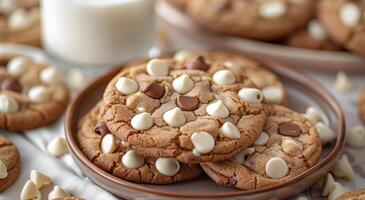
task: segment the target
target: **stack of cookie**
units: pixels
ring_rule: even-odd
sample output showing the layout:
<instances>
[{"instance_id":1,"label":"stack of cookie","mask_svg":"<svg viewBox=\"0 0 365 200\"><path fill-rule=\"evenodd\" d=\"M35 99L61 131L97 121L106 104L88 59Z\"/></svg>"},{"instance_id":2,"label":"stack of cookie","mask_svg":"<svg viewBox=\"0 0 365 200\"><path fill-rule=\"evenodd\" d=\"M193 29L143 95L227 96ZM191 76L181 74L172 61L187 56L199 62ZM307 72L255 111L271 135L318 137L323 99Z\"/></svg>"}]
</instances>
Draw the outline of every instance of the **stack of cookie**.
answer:
<instances>
[{"instance_id":1,"label":"stack of cookie","mask_svg":"<svg viewBox=\"0 0 365 200\"><path fill-rule=\"evenodd\" d=\"M205 28L218 33L231 35L263 41L268 41L304 48L327 50L339 50L346 49L360 54L365 56L364 23L363 17L365 8L365 1L361 0L259 0L255 1L247 0L167 0L183 10L198 23Z\"/></svg>"},{"instance_id":2,"label":"stack of cookie","mask_svg":"<svg viewBox=\"0 0 365 200\"><path fill-rule=\"evenodd\" d=\"M140 183L169 184L196 178L204 172L218 184L245 190L250 190L275 185L286 181L316 164L321 152L321 140L315 127L301 114L295 112L284 106L287 102L287 94L281 81L272 73L264 68L257 62L238 54L219 52L201 52L181 51L170 57L162 59L153 59L125 68L109 82L101 101L79 122L77 134L82 151L88 159L101 168L115 176L126 180ZM311 119L319 117L310 114Z\"/></svg>"}]
</instances>

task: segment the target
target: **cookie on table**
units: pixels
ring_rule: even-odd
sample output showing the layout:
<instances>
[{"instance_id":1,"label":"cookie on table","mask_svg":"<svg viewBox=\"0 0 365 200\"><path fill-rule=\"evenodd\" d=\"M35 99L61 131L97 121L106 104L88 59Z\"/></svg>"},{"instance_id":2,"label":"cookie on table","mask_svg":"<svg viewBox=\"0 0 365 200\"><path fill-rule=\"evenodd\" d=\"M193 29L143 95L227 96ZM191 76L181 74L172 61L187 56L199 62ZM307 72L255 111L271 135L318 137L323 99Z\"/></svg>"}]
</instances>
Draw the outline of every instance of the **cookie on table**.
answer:
<instances>
[{"instance_id":1,"label":"cookie on table","mask_svg":"<svg viewBox=\"0 0 365 200\"><path fill-rule=\"evenodd\" d=\"M316 130L311 123L300 114L281 106L274 105L268 108L270 113L262 134L254 143L254 145L244 150L238 154L232 159L226 161L202 163L203 170L217 183L221 185L238 188L244 190L249 190L265 188L285 182L301 173L316 164L320 156L321 150L321 142Z\"/></svg>"},{"instance_id":2,"label":"cookie on table","mask_svg":"<svg viewBox=\"0 0 365 200\"><path fill-rule=\"evenodd\" d=\"M360 97L358 105L359 112L360 116L364 123L365 123L365 89L363 89L360 95Z\"/></svg>"},{"instance_id":3,"label":"cookie on table","mask_svg":"<svg viewBox=\"0 0 365 200\"><path fill-rule=\"evenodd\" d=\"M336 200L360 200L365 199L365 189L361 189L357 190L345 193L338 197Z\"/></svg>"},{"instance_id":4,"label":"cookie on table","mask_svg":"<svg viewBox=\"0 0 365 200\"><path fill-rule=\"evenodd\" d=\"M359 0L321 0L319 8L319 17L323 25L334 41L338 43L348 49L363 55L365 55L365 23L364 19L365 7L365 1Z\"/></svg>"},{"instance_id":5,"label":"cookie on table","mask_svg":"<svg viewBox=\"0 0 365 200\"><path fill-rule=\"evenodd\" d=\"M232 70L228 70L216 62L207 63L201 62L202 58L198 57L190 62L180 62L175 58L159 59L153 59L147 63L128 68L122 71L110 82L105 91L101 108L101 120L106 123L112 133L117 137L129 144L139 153L147 157L175 157L183 163L194 163L229 159L237 153L250 145L260 134L266 118L266 114L262 104L263 94L249 78Z\"/></svg>"},{"instance_id":6,"label":"cookie on table","mask_svg":"<svg viewBox=\"0 0 365 200\"><path fill-rule=\"evenodd\" d=\"M81 149L88 159L104 170L122 179L141 183L164 184L168 184L192 179L201 175L202 171L199 165L195 164L184 164L179 162L174 158L148 158L138 154L131 150L128 145L121 141L118 137L111 134L106 125L102 123L98 123L99 103L83 118L79 124L78 136ZM113 144L107 147L106 143Z\"/></svg>"},{"instance_id":7,"label":"cookie on table","mask_svg":"<svg viewBox=\"0 0 365 200\"><path fill-rule=\"evenodd\" d=\"M20 156L17 147L10 141L0 134L0 193L12 185L17 179L19 175L21 167L20 160Z\"/></svg>"},{"instance_id":8,"label":"cookie on table","mask_svg":"<svg viewBox=\"0 0 365 200\"><path fill-rule=\"evenodd\" d=\"M290 36L289 37L285 42L286 45L302 48L333 51L336 50L341 50L342 48L334 42L332 40L325 29L324 28L320 21L316 19L312 19L308 24L306 28Z\"/></svg>"},{"instance_id":9,"label":"cookie on table","mask_svg":"<svg viewBox=\"0 0 365 200\"><path fill-rule=\"evenodd\" d=\"M23 131L43 126L55 121L59 118L67 107L68 99L68 90L60 75L54 67L39 63L27 57L1 56L0 61L0 128L13 131Z\"/></svg>"},{"instance_id":10,"label":"cookie on table","mask_svg":"<svg viewBox=\"0 0 365 200\"><path fill-rule=\"evenodd\" d=\"M40 15L39 0L7 0L0 3L0 43L18 43L39 46L41 45Z\"/></svg>"},{"instance_id":11,"label":"cookie on table","mask_svg":"<svg viewBox=\"0 0 365 200\"><path fill-rule=\"evenodd\" d=\"M312 0L260 0L256 1L248 0L212 0L208 1L204 0L194 0L187 3L187 10L188 14L204 27L219 33L229 34L254 39L269 41L281 39L295 32L304 27L313 16L315 9L316 1Z\"/></svg>"},{"instance_id":12,"label":"cookie on table","mask_svg":"<svg viewBox=\"0 0 365 200\"><path fill-rule=\"evenodd\" d=\"M265 102L269 103L285 105L288 103L288 99L287 92L284 85L275 74L270 71L266 69L259 63L253 60L248 58L241 54L224 52L222 51L214 51L210 52L206 51L191 51L183 50L175 53L175 58L180 62L186 63L190 62L198 56L202 56L205 58L200 62L211 63L213 62L217 65L221 65L222 68L234 71L248 77L250 79L256 84L257 88L261 90L265 98Z\"/></svg>"}]
</instances>

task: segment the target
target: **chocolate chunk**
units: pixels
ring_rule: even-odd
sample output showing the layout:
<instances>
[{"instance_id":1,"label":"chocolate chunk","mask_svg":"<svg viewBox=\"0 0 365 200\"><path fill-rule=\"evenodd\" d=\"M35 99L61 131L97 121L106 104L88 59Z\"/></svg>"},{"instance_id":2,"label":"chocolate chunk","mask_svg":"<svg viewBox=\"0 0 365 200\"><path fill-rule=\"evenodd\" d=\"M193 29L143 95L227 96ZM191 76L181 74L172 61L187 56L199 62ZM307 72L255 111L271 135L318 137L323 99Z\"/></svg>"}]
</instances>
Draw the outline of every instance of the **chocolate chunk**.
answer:
<instances>
[{"instance_id":1,"label":"chocolate chunk","mask_svg":"<svg viewBox=\"0 0 365 200\"><path fill-rule=\"evenodd\" d=\"M96 126L94 131L102 136L106 136L105 135L110 133L110 131L107 126L104 122L99 123L97 126Z\"/></svg>"},{"instance_id":2,"label":"chocolate chunk","mask_svg":"<svg viewBox=\"0 0 365 200\"><path fill-rule=\"evenodd\" d=\"M189 69L193 69L198 70L206 71L208 70L210 66L205 62L205 58L203 56L199 56L195 58L188 66Z\"/></svg>"},{"instance_id":3,"label":"chocolate chunk","mask_svg":"<svg viewBox=\"0 0 365 200\"><path fill-rule=\"evenodd\" d=\"M20 93L22 91L22 87L18 80L14 78L6 78L6 79L2 81L1 86L1 90L8 90Z\"/></svg>"},{"instance_id":4,"label":"chocolate chunk","mask_svg":"<svg viewBox=\"0 0 365 200\"><path fill-rule=\"evenodd\" d=\"M182 109L180 110L187 111L192 111L198 108L199 104L199 99L197 97L183 96L178 96L177 100L176 101L178 107Z\"/></svg>"},{"instance_id":5,"label":"chocolate chunk","mask_svg":"<svg viewBox=\"0 0 365 200\"><path fill-rule=\"evenodd\" d=\"M282 135L292 137L297 137L301 134L301 130L299 126L295 124L289 122L287 123L281 124L279 128L279 133Z\"/></svg>"},{"instance_id":6,"label":"chocolate chunk","mask_svg":"<svg viewBox=\"0 0 365 200\"><path fill-rule=\"evenodd\" d=\"M155 99L159 99L160 98L164 95L165 91L164 87L158 84L158 83L152 82L154 83L151 83L145 87L142 91L144 93L150 97Z\"/></svg>"}]
</instances>

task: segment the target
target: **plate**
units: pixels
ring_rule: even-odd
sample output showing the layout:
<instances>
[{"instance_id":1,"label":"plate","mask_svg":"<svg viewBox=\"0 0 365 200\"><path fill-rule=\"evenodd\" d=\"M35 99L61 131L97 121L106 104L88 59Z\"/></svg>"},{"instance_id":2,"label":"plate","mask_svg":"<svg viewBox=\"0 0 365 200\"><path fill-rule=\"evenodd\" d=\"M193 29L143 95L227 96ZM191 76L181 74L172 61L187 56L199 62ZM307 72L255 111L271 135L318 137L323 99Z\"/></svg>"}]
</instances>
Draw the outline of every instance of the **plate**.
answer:
<instances>
[{"instance_id":1,"label":"plate","mask_svg":"<svg viewBox=\"0 0 365 200\"><path fill-rule=\"evenodd\" d=\"M180 49L221 49L243 52L257 58L269 58L289 64L295 67L302 68L335 72L340 70L344 70L348 72L365 72L365 58L351 52L339 51L327 51L307 49L257 41L253 40L236 37L215 34L204 29L182 11L176 8L164 0L160 0L156 6L156 12L158 35L160 47L165 51L174 51Z\"/></svg>"},{"instance_id":2,"label":"plate","mask_svg":"<svg viewBox=\"0 0 365 200\"><path fill-rule=\"evenodd\" d=\"M326 147L320 161L316 165L285 183L269 188L251 191L242 191L235 189L219 186L212 181L206 176L193 180L170 185L163 185L141 184L126 181L119 178L115 177L99 168L86 158L81 152L76 134L78 121L86 113L99 101L107 84L120 70L123 66L113 70L95 80L79 94L69 107L66 114L66 137L70 150L72 156L85 175L101 187L122 198L129 199L134 199L138 197L146 199L219 199L223 198L232 199L271 199L276 198L280 199L292 196L304 190L328 173L342 152L344 145L344 118L341 110L338 104L330 94L318 83L304 74L303 72L294 70L290 67L270 61L263 62L267 68L277 74L285 84L288 90L289 96L289 104L292 109L299 112L304 112L308 106L316 107L321 113L327 124L334 130L337 135L336 141L331 145Z\"/></svg>"}]
</instances>

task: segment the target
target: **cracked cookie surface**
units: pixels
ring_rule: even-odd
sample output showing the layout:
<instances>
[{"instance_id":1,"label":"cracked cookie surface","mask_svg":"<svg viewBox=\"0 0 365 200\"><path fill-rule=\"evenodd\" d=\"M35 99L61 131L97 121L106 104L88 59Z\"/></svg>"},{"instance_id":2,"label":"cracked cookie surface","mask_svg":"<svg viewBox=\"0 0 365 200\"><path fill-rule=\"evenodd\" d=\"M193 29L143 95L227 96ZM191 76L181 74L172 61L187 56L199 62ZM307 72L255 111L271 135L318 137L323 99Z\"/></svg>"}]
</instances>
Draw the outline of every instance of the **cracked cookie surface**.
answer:
<instances>
[{"instance_id":1,"label":"cracked cookie surface","mask_svg":"<svg viewBox=\"0 0 365 200\"><path fill-rule=\"evenodd\" d=\"M319 8L319 18L327 31L333 39L334 41L343 46L347 49L356 52L360 54L365 55L365 24L363 16L365 12L365 1L361 0L321 0Z\"/></svg>"},{"instance_id":2,"label":"cracked cookie surface","mask_svg":"<svg viewBox=\"0 0 365 200\"><path fill-rule=\"evenodd\" d=\"M62 79L54 67L39 63L29 58L24 57L6 56L0 58L0 86L0 128L15 131L23 131L43 126L53 122L59 118L66 108L69 101L68 90Z\"/></svg>"},{"instance_id":3,"label":"cracked cookie surface","mask_svg":"<svg viewBox=\"0 0 365 200\"><path fill-rule=\"evenodd\" d=\"M218 184L226 186L235 187L244 190L250 190L268 187L285 182L316 164L320 156L321 150L321 141L315 129L308 120L305 119L302 115L284 107L278 106L270 106L268 109L270 113L262 134L256 142L252 146L238 154L231 160L216 162L202 163L201 165L206 173Z\"/></svg>"},{"instance_id":4,"label":"cracked cookie surface","mask_svg":"<svg viewBox=\"0 0 365 200\"><path fill-rule=\"evenodd\" d=\"M208 1L204 0L192 0L187 2L187 13L203 26L219 33L235 35L260 40L276 40L281 39L304 27L308 21L312 18L315 9L315 1L309 0L298 1L286 0L274 0L270 1L264 0L255 1L247 0L212 0Z\"/></svg>"},{"instance_id":5,"label":"cracked cookie surface","mask_svg":"<svg viewBox=\"0 0 365 200\"><path fill-rule=\"evenodd\" d=\"M117 138L130 144L134 150L147 157L175 157L180 161L186 163L194 163L229 159L238 152L250 145L258 137L261 132L266 116L261 99L254 103L249 103L241 99L238 93L243 89L257 88L255 84L243 74L226 68L221 62L205 62L205 57L199 56L187 62L178 58L152 60L147 63L125 69L111 81L105 91L101 107L100 117L107 125L110 130ZM225 137L220 131L221 126L229 121L231 129L239 132L235 139ZM161 66L162 76L151 75L147 68ZM263 96L259 92L253 89L248 92L252 99ZM142 119L146 119L148 123L136 123ZM139 126L133 128L134 122ZM254 96L256 91L258 96ZM149 93L153 90L154 94Z\"/></svg>"},{"instance_id":6,"label":"cracked cookie surface","mask_svg":"<svg viewBox=\"0 0 365 200\"><path fill-rule=\"evenodd\" d=\"M95 132L95 128L98 124L98 116L100 103L98 104L80 121L77 135L79 140L81 149L85 156L102 169L112 174L117 177L130 181L142 183L163 184L169 184L187 180L193 179L201 175L202 171L199 165L195 164L186 164L180 163L179 171L176 174L167 176L159 172L156 168L156 164L157 158L144 158L144 163L137 168L130 169L122 164L123 157L129 149L129 145L127 145L117 138L114 139L118 147L111 153L103 153L101 146L103 136Z\"/></svg>"},{"instance_id":7,"label":"cracked cookie surface","mask_svg":"<svg viewBox=\"0 0 365 200\"><path fill-rule=\"evenodd\" d=\"M14 144L10 141L0 134L0 159L1 165L6 165L5 166L5 177L3 173L0 173L0 192L4 191L6 189L12 185L17 179L19 175L21 167L20 160L20 156L18 150ZM4 169L0 165L0 171Z\"/></svg>"},{"instance_id":8,"label":"cracked cookie surface","mask_svg":"<svg viewBox=\"0 0 365 200\"><path fill-rule=\"evenodd\" d=\"M365 123L365 89L363 89L360 95L359 103L358 104L358 108L360 116L364 123Z\"/></svg>"}]
</instances>

